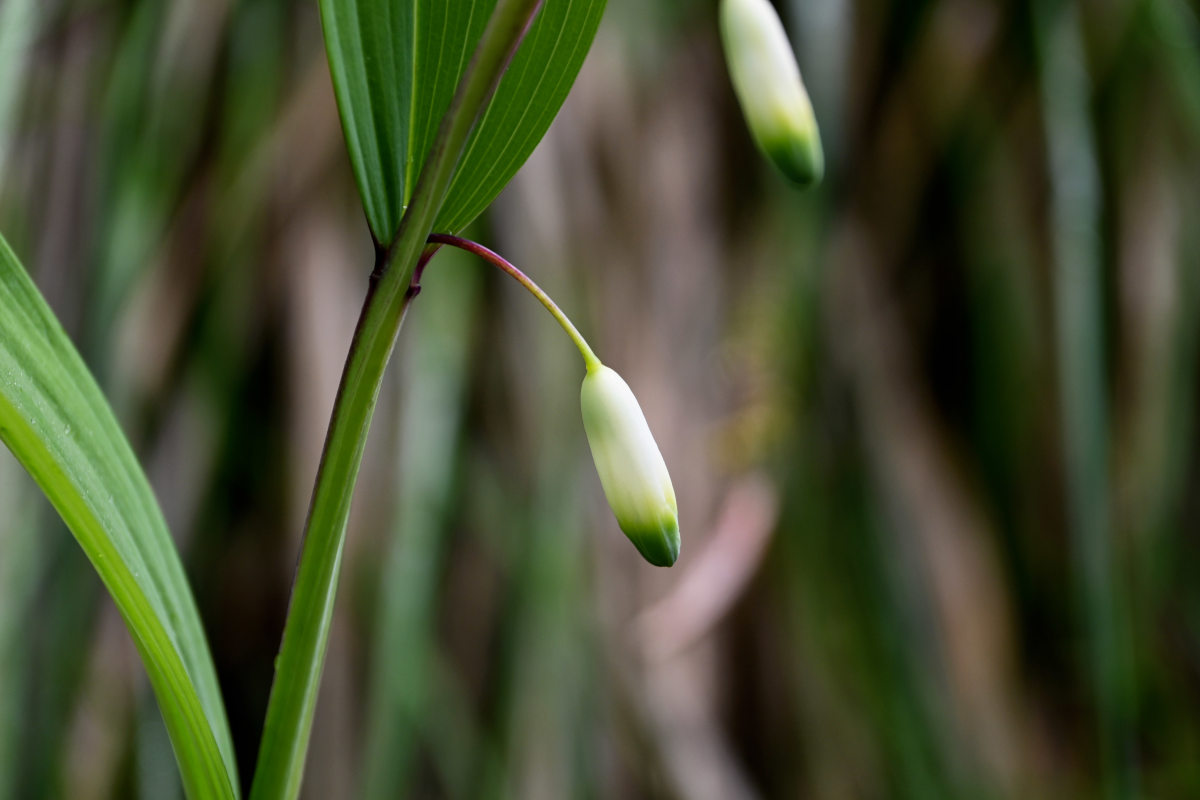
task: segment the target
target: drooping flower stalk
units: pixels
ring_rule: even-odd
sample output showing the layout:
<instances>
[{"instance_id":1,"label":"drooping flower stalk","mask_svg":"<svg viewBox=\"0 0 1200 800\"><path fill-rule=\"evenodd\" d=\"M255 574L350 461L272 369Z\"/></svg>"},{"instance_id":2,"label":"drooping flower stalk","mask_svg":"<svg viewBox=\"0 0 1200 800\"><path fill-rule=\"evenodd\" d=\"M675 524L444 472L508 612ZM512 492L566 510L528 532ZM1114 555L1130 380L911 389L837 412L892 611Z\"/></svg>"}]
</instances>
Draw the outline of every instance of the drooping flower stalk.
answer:
<instances>
[{"instance_id":1,"label":"drooping flower stalk","mask_svg":"<svg viewBox=\"0 0 1200 800\"><path fill-rule=\"evenodd\" d=\"M672 566L678 558L680 546L677 502L667 467L634 394L619 374L602 363L575 326L554 301L526 274L495 252L475 242L452 235L433 234L428 239L430 258L435 246L450 245L478 255L513 278L543 304L577 346L585 363L586 373L581 390L581 409L587 438L606 498L622 530L646 560L656 566ZM414 277L414 288L419 289L419 270Z\"/></svg>"},{"instance_id":2,"label":"drooping flower stalk","mask_svg":"<svg viewBox=\"0 0 1200 800\"><path fill-rule=\"evenodd\" d=\"M553 300L531 279L513 264L485 246L457 236L442 234L433 234L428 239L429 244L450 245L479 256L495 266L518 282L544 306L560 325L578 348L589 372L602 364L579 331ZM419 283L420 273L415 277Z\"/></svg>"}]
</instances>

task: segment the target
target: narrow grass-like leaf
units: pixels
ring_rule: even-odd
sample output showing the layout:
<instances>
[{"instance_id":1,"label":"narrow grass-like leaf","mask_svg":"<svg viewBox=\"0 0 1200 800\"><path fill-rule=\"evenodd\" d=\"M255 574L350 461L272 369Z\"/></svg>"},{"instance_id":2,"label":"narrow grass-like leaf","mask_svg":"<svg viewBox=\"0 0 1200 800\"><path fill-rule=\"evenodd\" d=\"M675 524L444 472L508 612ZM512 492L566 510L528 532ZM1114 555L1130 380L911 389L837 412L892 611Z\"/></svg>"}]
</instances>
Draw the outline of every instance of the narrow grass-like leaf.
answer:
<instances>
[{"instance_id":1,"label":"narrow grass-like leaf","mask_svg":"<svg viewBox=\"0 0 1200 800\"><path fill-rule=\"evenodd\" d=\"M190 798L238 798L236 770L230 733L200 620L173 542L147 480L102 393L64 331L5 241L0 237L0 438L29 472L74 534L123 615L156 694Z\"/></svg>"},{"instance_id":2,"label":"narrow grass-like leaf","mask_svg":"<svg viewBox=\"0 0 1200 800\"><path fill-rule=\"evenodd\" d=\"M347 144L369 225L377 242L387 244L393 239L442 119L497 0L321 0L321 8L330 67ZM529 156L558 111L583 62L602 16L606 0L547 0L471 138L435 225L437 231L457 232L490 203Z\"/></svg>"}]
</instances>

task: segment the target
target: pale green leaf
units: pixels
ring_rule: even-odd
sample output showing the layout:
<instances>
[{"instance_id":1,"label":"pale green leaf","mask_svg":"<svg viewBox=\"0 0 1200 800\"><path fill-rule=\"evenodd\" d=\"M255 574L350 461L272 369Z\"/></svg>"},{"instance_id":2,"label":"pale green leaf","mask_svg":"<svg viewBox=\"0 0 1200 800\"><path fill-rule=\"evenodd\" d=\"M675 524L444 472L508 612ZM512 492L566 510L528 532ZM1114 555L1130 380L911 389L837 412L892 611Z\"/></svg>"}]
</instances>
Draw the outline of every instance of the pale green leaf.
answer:
<instances>
[{"instance_id":1,"label":"pale green leaf","mask_svg":"<svg viewBox=\"0 0 1200 800\"><path fill-rule=\"evenodd\" d=\"M176 550L149 484L101 391L58 322L4 239L0 236L0 438L32 476L78 540L122 614L149 675L179 763L185 788L191 798L237 798L239 794L232 743L213 667L197 611Z\"/></svg>"},{"instance_id":2,"label":"pale green leaf","mask_svg":"<svg viewBox=\"0 0 1200 800\"><path fill-rule=\"evenodd\" d=\"M490 0L320 0L327 50L348 149L370 228L378 243L390 243L452 97L496 2ZM547 0L471 138L434 228L443 232L457 232L485 209L531 154L559 110L585 58L604 10L605 0Z\"/></svg>"}]
</instances>

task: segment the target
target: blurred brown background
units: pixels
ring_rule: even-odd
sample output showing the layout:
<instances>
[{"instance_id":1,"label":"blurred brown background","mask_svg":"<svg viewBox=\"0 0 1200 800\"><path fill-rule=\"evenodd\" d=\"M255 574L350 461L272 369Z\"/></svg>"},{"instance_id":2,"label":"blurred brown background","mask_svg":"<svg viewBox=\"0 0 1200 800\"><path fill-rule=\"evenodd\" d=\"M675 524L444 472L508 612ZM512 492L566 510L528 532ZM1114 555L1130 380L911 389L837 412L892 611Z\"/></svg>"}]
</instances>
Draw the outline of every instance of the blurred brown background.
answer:
<instances>
[{"instance_id":1,"label":"blurred brown background","mask_svg":"<svg viewBox=\"0 0 1200 800\"><path fill-rule=\"evenodd\" d=\"M600 35L561 116L522 173L469 234L507 256L542 284L636 391L669 463L682 510L683 557L669 572L644 565L605 507L578 416L579 363L571 345L530 297L481 262L447 251L434 262L402 333L361 476L306 781L307 798L1184 798L1200 796L1200 442L1196 433L1200 327L1200 31L1191 0L796 0L780 2L821 124L830 169L818 190L794 193L755 152L726 78L711 0L611 0ZM315 3L280 0L0 0L0 224L97 374L151 476L193 581L229 708L244 783L250 779L301 530L334 391L373 258L333 105ZM170 749L129 637L77 546L5 453L0 463L0 798L173 798L180 794Z\"/></svg>"}]
</instances>

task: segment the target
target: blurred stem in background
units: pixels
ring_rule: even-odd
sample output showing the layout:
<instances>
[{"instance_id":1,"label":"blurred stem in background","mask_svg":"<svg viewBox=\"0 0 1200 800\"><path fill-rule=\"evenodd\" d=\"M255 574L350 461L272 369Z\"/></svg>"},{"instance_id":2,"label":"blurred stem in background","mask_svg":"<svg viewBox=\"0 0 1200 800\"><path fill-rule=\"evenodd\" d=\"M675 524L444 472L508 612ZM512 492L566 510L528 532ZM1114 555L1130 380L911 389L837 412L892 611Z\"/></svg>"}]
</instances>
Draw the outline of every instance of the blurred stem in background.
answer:
<instances>
[{"instance_id":1,"label":"blurred stem in background","mask_svg":"<svg viewBox=\"0 0 1200 800\"><path fill-rule=\"evenodd\" d=\"M38 536L40 509L36 502L36 490L14 459L6 451L0 454L0 509L5 509L0 523L0 800L15 800L20 797L14 776L19 774L25 722L30 712L28 696L33 675L27 655L38 610L33 602L38 579L42 573L44 553Z\"/></svg>"},{"instance_id":2,"label":"blurred stem in background","mask_svg":"<svg viewBox=\"0 0 1200 800\"><path fill-rule=\"evenodd\" d=\"M37 532L39 528L36 488L8 452L0 453L0 599L0 800L17 800L17 783L10 777L19 773L23 722L30 712L28 705L29 682L32 677L27 655L31 631L35 618L33 600L44 554ZM8 154L14 133L18 103L23 91L27 57L39 24L37 0L7 0L0 8L0 204L3 200L9 174Z\"/></svg>"},{"instance_id":3,"label":"blurred stem in background","mask_svg":"<svg viewBox=\"0 0 1200 800\"><path fill-rule=\"evenodd\" d=\"M1069 0L1063 3L1034 3L1031 8L1040 69L1041 97L1050 172L1052 249L1060 406L1068 510L1074 553L1075 574L1084 622L1086 663L1097 722L1098 752L1105 796L1113 800L1132 797L1137 792L1132 732L1135 721L1124 579L1116 561L1117 546L1111 508L1112 495L1105 351L1103 265L1100 246L1101 188L1091 116L1091 89L1076 3Z\"/></svg>"},{"instance_id":4,"label":"blurred stem in background","mask_svg":"<svg viewBox=\"0 0 1200 800\"><path fill-rule=\"evenodd\" d=\"M13 132L14 115L23 87L27 55L39 26L38 0L7 0L0 7L0 189L6 184L4 172Z\"/></svg>"},{"instance_id":5,"label":"blurred stem in background","mask_svg":"<svg viewBox=\"0 0 1200 800\"><path fill-rule=\"evenodd\" d=\"M502 567L505 590L496 621L505 636L498 642L488 712L499 758L481 763L467 797L497 800L535 796L588 798L601 782L587 753L595 753L594 722L598 715L591 618L587 601L589 582L580 475L588 466L577 406L578 355L542 314L529 314L530 299L512 288L508 277L476 261L471 268L483 270L498 313L491 319L502 340L517 342L502 363L506 376L500 385L510 417L501 440L509 449L490 476L477 522L485 546ZM520 441L538 441L539 462L527 463L520 455ZM516 254L520 260L547 264L535 247L527 246ZM517 250L516 243L501 239L507 251ZM511 503L512 497L526 497L524 504Z\"/></svg>"},{"instance_id":6,"label":"blurred stem in background","mask_svg":"<svg viewBox=\"0 0 1200 800\"><path fill-rule=\"evenodd\" d=\"M435 632L438 587L444 574L456 468L474 328L465 322L475 318L478 306L479 268L467 254L445 249L422 278L423 292L410 327L412 341L405 349L405 368L395 370L402 383L401 419L396 458L395 520L379 574L368 695L373 698L367 709L363 754L361 798L379 800L402 796L411 782L414 761L421 744L428 741L430 718L445 713L435 703L439 655Z\"/></svg>"}]
</instances>

